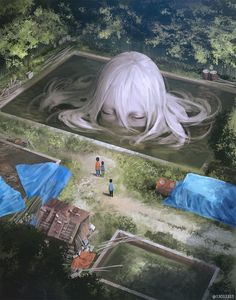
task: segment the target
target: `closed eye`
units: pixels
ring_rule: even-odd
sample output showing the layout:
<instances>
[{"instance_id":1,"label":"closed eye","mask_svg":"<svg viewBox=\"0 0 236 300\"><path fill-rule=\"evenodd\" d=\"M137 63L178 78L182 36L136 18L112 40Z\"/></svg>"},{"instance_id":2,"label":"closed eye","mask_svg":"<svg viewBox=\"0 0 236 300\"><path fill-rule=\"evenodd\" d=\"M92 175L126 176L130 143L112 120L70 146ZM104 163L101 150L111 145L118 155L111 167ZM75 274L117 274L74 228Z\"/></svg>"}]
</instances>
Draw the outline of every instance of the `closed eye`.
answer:
<instances>
[{"instance_id":1,"label":"closed eye","mask_svg":"<svg viewBox=\"0 0 236 300\"><path fill-rule=\"evenodd\" d=\"M113 115L114 114L114 110L102 110L102 113L106 115Z\"/></svg>"},{"instance_id":2,"label":"closed eye","mask_svg":"<svg viewBox=\"0 0 236 300\"><path fill-rule=\"evenodd\" d=\"M140 120L145 118L145 116L143 115L130 114L129 116L131 119L135 119Z\"/></svg>"}]
</instances>

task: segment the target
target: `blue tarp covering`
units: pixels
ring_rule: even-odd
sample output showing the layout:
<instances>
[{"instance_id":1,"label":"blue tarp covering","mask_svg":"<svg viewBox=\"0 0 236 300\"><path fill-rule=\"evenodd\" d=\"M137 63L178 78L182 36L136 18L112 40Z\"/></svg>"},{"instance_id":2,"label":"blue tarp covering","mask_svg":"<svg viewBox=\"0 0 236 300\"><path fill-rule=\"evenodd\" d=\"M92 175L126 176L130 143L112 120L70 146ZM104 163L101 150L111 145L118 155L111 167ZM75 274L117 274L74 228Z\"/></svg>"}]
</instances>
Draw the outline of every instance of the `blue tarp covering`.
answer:
<instances>
[{"instance_id":1,"label":"blue tarp covering","mask_svg":"<svg viewBox=\"0 0 236 300\"><path fill-rule=\"evenodd\" d=\"M234 226L236 226L236 186L230 184L223 181L212 178L189 173L184 180L179 182L168 198L165 199L164 204L170 206L177 208L183 209L200 215L206 217L218 220L227 224Z\"/></svg>"},{"instance_id":2,"label":"blue tarp covering","mask_svg":"<svg viewBox=\"0 0 236 300\"><path fill-rule=\"evenodd\" d=\"M22 198L20 193L11 187L4 181L2 177L0 177L0 217L13 213L19 212L25 208L25 204L23 199Z\"/></svg>"},{"instance_id":3,"label":"blue tarp covering","mask_svg":"<svg viewBox=\"0 0 236 300\"><path fill-rule=\"evenodd\" d=\"M17 172L23 187L28 198L31 198L35 196L40 196L42 200L42 204L45 204L49 200L58 196L61 191L67 184L71 176L71 172L66 168L55 163L49 162L47 163L42 163L29 165L25 164L21 164L16 166Z\"/></svg>"}]
</instances>

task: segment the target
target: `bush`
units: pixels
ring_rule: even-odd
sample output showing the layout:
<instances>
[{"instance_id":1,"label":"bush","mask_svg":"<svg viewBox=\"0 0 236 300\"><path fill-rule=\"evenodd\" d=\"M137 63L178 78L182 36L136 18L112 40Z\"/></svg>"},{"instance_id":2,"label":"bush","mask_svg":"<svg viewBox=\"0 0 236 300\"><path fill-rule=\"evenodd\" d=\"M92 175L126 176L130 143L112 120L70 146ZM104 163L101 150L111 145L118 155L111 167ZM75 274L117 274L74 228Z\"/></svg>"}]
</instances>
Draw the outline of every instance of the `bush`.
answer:
<instances>
[{"instance_id":1,"label":"bush","mask_svg":"<svg viewBox=\"0 0 236 300\"><path fill-rule=\"evenodd\" d=\"M155 187L157 179L161 177L165 177L169 179L176 180L184 179L183 178L187 173L177 168L172 167L169 165L163 165L137 157L122 155L118 155L117 158L122 175L124 185L126 186L128 190L135 191L139 192L145 202L157 202L157 200L161 200L162 198L161 196L157 196L155 192Z\"/></svg>"},{"instance_id":2,"label":"bush","mask_svg":"<svg viewBox=\"0 0 236 300\"><path fill-rule=\"evenodd\" d=\"M117 228L131 233L135 233L137 232L137 228L136 224L132 221L132 218L124 216L118 216L114 223L117 227Z\"/></svg>"},{"instance_id":3,"label":"bush","mask_svg":"<svg viewBox=\"0 0 236 300\"><path fill-rule=\"evenodd\" d=\"M99 239L97 242L98 244L105 241L109 240L115 232L116 230L120 229L135 234L137 230L136 224L135 224L131 218L125 216L117 215L119 214L103 213L99 213L101 212L94 214L92 218L92 223L94 223L96 227L99 232Z\"/></svg>"}]
</instances>

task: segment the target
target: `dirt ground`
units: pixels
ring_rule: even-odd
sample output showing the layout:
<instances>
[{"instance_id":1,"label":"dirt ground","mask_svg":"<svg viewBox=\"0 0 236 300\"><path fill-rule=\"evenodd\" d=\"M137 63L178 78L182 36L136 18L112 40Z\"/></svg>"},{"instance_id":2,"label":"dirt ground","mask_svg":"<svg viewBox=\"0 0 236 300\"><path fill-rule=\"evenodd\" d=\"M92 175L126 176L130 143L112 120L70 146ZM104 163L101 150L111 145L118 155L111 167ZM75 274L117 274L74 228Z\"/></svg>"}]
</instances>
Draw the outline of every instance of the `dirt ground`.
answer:
<instances>
[{"instance_id":1,"label":"dirt ground","mask_svg":"<svg viewBox=\"0 0 236 300\"><path fill-rule=\"evenodd\" d=\"M211 222L202 224L193 219L186 212L186 216L174 209L165 207L158 208L142 202L129 192L122 183L121 177L115 161L108 157L100 156L100 160L104 160L106 171L104 178L95 176L95 157L92 155L81 155L75 159L80 162L81 168L78 174L78 196L76 199L75 204L94 213L98 211L109 212L117 212L125 216L131 217L138 227L140 235L145 230L157 231L172 234L174 238L189 245L206 247L210 250L221 253L230 254L236 253L236 232L232 230L228 230L215 225ZM114 187L114 197L108 196L108 185L110 177L113 179Z\"/></svg>"}]
</instances>

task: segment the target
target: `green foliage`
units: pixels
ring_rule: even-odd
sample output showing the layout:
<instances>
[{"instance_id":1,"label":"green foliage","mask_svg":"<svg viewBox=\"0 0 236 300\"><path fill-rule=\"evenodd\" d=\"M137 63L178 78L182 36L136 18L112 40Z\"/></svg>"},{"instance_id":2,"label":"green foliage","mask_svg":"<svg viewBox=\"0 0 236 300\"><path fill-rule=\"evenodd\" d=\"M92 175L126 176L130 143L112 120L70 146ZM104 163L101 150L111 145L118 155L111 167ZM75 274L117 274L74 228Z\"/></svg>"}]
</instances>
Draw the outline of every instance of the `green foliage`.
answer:
<instances>
[{"instance_id":1,"label":"green foliage","mask_svg":"<svg viewBox=\"0 0 236 300\"><path fill-rule=\"evenodd\" d=\"M235 264L235 257L231 256L219 255L214 258L214 262L220 269L221 270L220 275L218 279L212 286L210 290L210 294L212 295L219 294L231 294L235 295L236 291L235 287L232 286L232 282L230 279L230 274L232 271L233 267Z\"/></svg>"},{"instance_id":2,"label":"green foliage","mask_svg":"<svg viewBox=\"0 0 236 300\"><path fill-rule=\"evenodd\" d=\"M96 227L100 234L99 235L99 241L96 243L100 243L110 239L115 232L115 231L119 229L136 234L137 229L136 225L130 217L122 216L118 214L105 213L101 212L98 212L93 215L91 220Z\"/></svg>"},{"instance_id":3,"label":"green foliage","mask_svg":"<svg viewBox=\"0 0 236 300\"><path fill-rule=\"evenodd\" d=\"M135 233L136 233L137 229L137 228L136 224L132 221L132 218L124 216L118 216L115 220L114 224L116 224L114 225L118 227L117 228L128 232Z\"/></svg>"},{"instance_id":4,"label":"green foliage","mask_svg":"<svg viewBox=\"0 0 236 300\"><path fill-rule=\"evenodd\" d=\"M161 0L153 1L125 1L121 2L107 1L100 0L95 3L84 2L75 13L75 7L72 11L78 20L82 20L79 32L80 40L91 48L107 52L112 55L125 49L126 50L131 48L145 52L144 44L157 48L156 55L166 56L171 57L182 63L186 63L197 68L201 68L207 64L223 64L235 68L236 61L235 30L236 30L235 19L236 9L232 2L221 1L211 2L207 0L200 0L193 2L180 2L172 0L168 1Z\"/></svg>"},{"instance_id":5,"label":"green foliage","mask_svg":"<svg viewBox=\"0 0 236 300\"><path fill-rule=\"evenodd\" d=\"M186 250L186 246L182 243L175 239L172 234L169 233L157 232L154 233L148 230L145 234L145 238L146 237L152 241L153 241L160 244L175 250L183 252L187 251Z\"/></svg>"},{"instance_id":6,"label":"green foliage","mask_svg":"<svg viewBox=\"0 0 236 300\"><path fill-rule=\"evenodd\" d=\"M48 137L47 142L49 149L53 150L57 150L65 148L64 147L64 137L62 133L58 133L48 132Z\"/></svg>"},{"instance_id":7,"label":"green foliage","mask_svg":"<svg viewBox=\"0 0 236 300\"><path fill-rule=\"evenodd\" d=\"M101 1L91 7L91 3L88 3L82 7L79 8L78 17L79 19L83 19L86 14L86 22L83 22L81 27L80 34L80 38L84 43L88 45L92 48L101 49L108 49L113 52L117 52L117 44L122 41L127 45L129 44L132 33L141 27L142 20L138 13L137 13L129 7L129 3L123 4L119 2L115 3L105 3Z\"/></svg>"},{"instance_id":8,"label":"green foliage","mask_svg":"<svg viewBox=\"0 0 236 300\"><path fill-rule=\"evenodd\" d=\"M35 294L39 300L43 295L43 293L50 294L55 299L58 288L63 295L63 290L57 285L67 279L62 265L63 261L63 256L66 250L66 246L57 240L51 241L47 244L45 241L45 236L30 226L22 225L18 225L1 222L0 231L1 272L0 273L2 288L0 292L2 299L30 299Z\"/></svg>"},{"instance_id":9,"label":"green foliage","mask_svg":"<svg viewBox=\"0 0 236 300\"><path fill-rule=\"evenodd\" d=\"M235 41L236 33L236 21L225 16L216 16L210 28L209 35L209 40L212 51L212 61L218 66L219 61L223 61L235 68L236 66L236 45Z\"/></svg>"},{"instance_id":10,"label":"green foliage","mask_svg":"<svg viewBox=\"0 0 236 300\"><path fill-rule=\"evenodd\" d=\"M60 16L51 10L43 9L38 6L32 14L14 19L9 23L4 26L0 31L1 40L0 45L0 52L6 63L9 68L13 66L18 67L23 64L23 59L32 53L32 50L35 49L41 45L51 45L56 42L59 38L67 33L67 29L66 26L60 18Z\"/></svg>"},{"instance_id":11,"label":"green foliage","mask_svg":"<svg viewBox=\"0 0 236 300\"><path fill-rule=\"evenodd\" d=\"M67 159L63 159L60 164L66 167L71 171L72 175L68 183L61 193L60 196L60 200L64 201L68 203L74 203L74 201L77 195L78 191L78 177L80 170L80 164L76 161L71 160Z\"/></svg>"},{"instance_id":12,"label":"green foliage","mask_svg":"<svg viewBox=\"0 0 236 300\"><path fill-rule=\"evenodd\" d=\"M88 275L84 276L81 278L77 278L69 281L69 283L67 286L65 290L68 296L68 300L71 300L78 299L78 295L81 299L88 300L103 300L108 299L110 298L106 298L106 295L104 286L100 283L98 278L93 274L92 275Z\"/></svg>"},{"instance_id":13,"label":"green foliage","mask_svg":"<svg viewBox=\"0 0 236 300\"><path fill-rule=\"evenodd\" d=\"M236 26L235 21L230 12L224 9L224 4L212 5L210 2L202 0L190 5L184 3L181 5L174 3L174 1L170 1L166 6L171 12L171 18L165 22L160 22L158 19L152 22L151 29L153 36L146 40L146 43L150 45L163 47L169 55L182 61L195 61L201 64L211 63L218 65L220 61L230 66L235 67L236 65L236 53L235 38L236 34L235 30Z\"/></svg>"},{"instance_id":14,"label":"green foliage","mask_svg":"<svg viewBox=\"0 0 236 300\"><path fill-rule=\"evenodd\" d=\"M210 290L210 295L221 294L234 294L235 291L232 285L232 280L231 282L230 277L234 264L235 266L235 257L228 255L217 255L204 248L193 248L175 239L172 234L167 233L146 231L145 236L150 240L170 248L178 251L186 253L188 255L193 257L215 265L221 269L220 274L217 279L216 283L213 284Z\"/></svg>"},{"instance_id":15,"label":"green foliage","mask_svg":"<svg viewBox=\"0 0 236 300\"><path fill-rule=\"evenodd\" d=\"M96 299L103 299L104 289L95 276L86 276L81 279L69 280L68 275L63 267L65 254L67 247L65 243L59 240L51 239L45 242L45 235L38 231L33 227L26 225L13 224L0 221L0 279L1 283L0 298L5 300L34 299L66 300L75 299L77 294L83 299L91 300Z\"/></svg>"},{"instance_id":16,"label":"green foliage","mask_svg":"<svg viewBox=\"0 0 236 300\"><path fill-rule=\"evenodd\" d=\"M141 158L125 155L118 155L117 158L122 175L124 185L127 187L127 190L131 190L139 192L143 199L148 202L155 202L162 199L162 197L155 194L155 189L156 181L161 177L163 177L174 180L178 180L182 179L186 174L186 172L168 165L160 164L145 160Z\"/></svg>"},{"instance_id":17,"label":"green foliage","mask_svg":"<svg viewBox=\"0 0 236 300\"><path fill-rule=\"evenodd\" d=\"M236 185L236 169L233 167L228 167L224 165L221 161L212 161L209 165L206 171L206 175L208 176L222 180Z\"/></svg>"},{"instance_id":18,"label":"green foliage","mask_svg":"<svg viewBox=\"0 0 236 300\"><path fill-rule=\"evenodd\" d=\"M233 129L230 128L230 121L232 116L229 111L225 111L218 115L216 119L215 125L213 129L209 143L210 147L213 149L215 156L216 159L221 161L224 166L236 166L236 134Z\"/></svg>"},{"instance_id":19,"label":"green foliage","mask_svg":"<svg viewBox=\"0 0 236 300\"><path fill-rule=\"evenodd\" d=\"M85 140L83 140L78 137L73 136L69 136L66 140L65 144L67 149L70 151L75 152L86 153L90 153L96 151L97 149L96 145L92 144L92 143Z\"/></svg>"},{"instance_id":20,"label":"green foliage","mask_svg":"<svg viewBox=\"0 0 236 300\"><path fill-rule=\"evenodd\" d=\"M235 262L235 257L233 256L228 256L224 255L220 254L222 255L217 255L214 259L215 264L224 272L228 274L232 271L233 266Z\"/></svg>"},{"instance_id":21,"label":"green foliage","mask_svg":"<svg viewBox=\"0 0 236 300\"><path fill-rule=\"evenodd\" d=\"M27 13L32 6L34 1L32 0L10 0L12 1L6 0L0 0L0 17L4 17L5 18L10 16L13 17L17 15L23 15Z\"/></svg>"}]
</instances>

